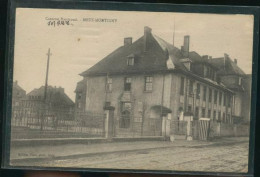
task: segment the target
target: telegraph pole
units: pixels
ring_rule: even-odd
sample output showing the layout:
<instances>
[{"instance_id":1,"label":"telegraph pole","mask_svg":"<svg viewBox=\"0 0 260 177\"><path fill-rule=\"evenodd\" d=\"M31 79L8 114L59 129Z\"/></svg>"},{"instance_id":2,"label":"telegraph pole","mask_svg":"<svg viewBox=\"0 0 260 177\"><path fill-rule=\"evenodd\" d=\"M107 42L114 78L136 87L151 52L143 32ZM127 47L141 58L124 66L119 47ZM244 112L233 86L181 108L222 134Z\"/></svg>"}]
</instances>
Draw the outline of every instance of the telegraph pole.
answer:
<instances>
[{"instance_id":1,"label":"telegraph pole","mask_svg":"<svg viewBox=\"0 0 260 177\"><path fill-rule=\"evenodd\" d=\"M45 82L44 97L44 113L45 111L44 115L41 116L41 122L40 127L41 131L43 130L44 118L46 116L47 108L47 92L48 82L49 66L49 62L51 54L50 51L50 47L48 50L47 57L48 55L47 59L47 63L46 74Z\"/></svg>"},{"instance_id":2,"label":"telegraph pole","mask_svg":"<svg viewBox=\"0 0 260 177\"><path fill-rule=\"evenodd\" d=\"M175 40L175 16L174 19L174 23L173 36L173 47L175 47L175 42L174 44Z\"/></svg>"},{"instance_id":3,"label":"telegraph pole","mask_svg":"<svg viewBox=\"0 0 260 177\"><path fill-rule=\"evenodd\" d=\"M45 84L44 99L45 103L47 98L47 93L48 81L49 67L49 63L50 57L52 54L50 52L50 47L48 50L47 57L48 55L47 60L47 64L46 73Z\"/></svg>"}]
</instances>

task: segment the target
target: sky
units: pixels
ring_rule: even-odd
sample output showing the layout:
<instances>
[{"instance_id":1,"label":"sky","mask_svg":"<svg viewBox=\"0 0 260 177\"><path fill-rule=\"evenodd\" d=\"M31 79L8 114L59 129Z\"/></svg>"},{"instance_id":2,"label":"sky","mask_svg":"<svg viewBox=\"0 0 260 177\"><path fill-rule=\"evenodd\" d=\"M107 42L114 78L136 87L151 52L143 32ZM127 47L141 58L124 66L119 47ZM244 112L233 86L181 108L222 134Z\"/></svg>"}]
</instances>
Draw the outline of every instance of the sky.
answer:
<instances>
[{"instance_id":1,"label":"sky","mask_svg":"<svg viewBox=\"0 0 260 177\"><path fill-rule=\"evenodd\" d=\"M17 80L19 85L28 93L35 88L40 88L45 82L47 54L49 47L51 51L48 85L64 87L66 93L74 102L76 83L83 79L79 74L86 70L116 49L123 45L124 37L132 37L134 42L144 34L144 26L148 26L152 29L152 33L160 37L169 43L173 43L173 33L175 25L175 34L174 43L179 49L183 42L184 35L190 35L190 51L195 51L202 55L208 55L213 57L223 57L226 52L232 59L236 58L238 61L238 65L245 73L250 74L252 69L253 27L253 15L231 15L209 14L161 12L109 11L75 10L41 9L18 8L16 12L16 17L14 63L14 73L13 80ZM70 19L70 25L57 25L57 19ZM97 19L110 19L106 22L95 21ZM56 25L48 25L48 23L55 21ZM83 19L92 19L87 21Z\"/></svg>"}]
</instances>

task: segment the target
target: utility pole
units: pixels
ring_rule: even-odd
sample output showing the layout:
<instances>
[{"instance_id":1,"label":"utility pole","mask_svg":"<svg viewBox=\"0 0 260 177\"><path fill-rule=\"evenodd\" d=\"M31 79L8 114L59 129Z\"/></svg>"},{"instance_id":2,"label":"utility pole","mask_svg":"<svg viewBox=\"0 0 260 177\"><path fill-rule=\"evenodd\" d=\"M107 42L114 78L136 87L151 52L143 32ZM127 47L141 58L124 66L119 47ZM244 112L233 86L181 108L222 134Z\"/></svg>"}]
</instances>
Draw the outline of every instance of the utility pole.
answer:
<instances>
[{"instance_id":1,"label":"utility pole","mask_svg":"<svg viewBox=\"0 0 260 177\"><path fill-rule=\"evenodd\" d=\"M51 54L50 51L50 47L48 50L47 57L48 55L47 59L47 63L46 74L45 82L44 97L44 101L43 106L44 104L44 113L45 114L41 115L41 122L40 127L41 131L43 130L44 118L46 116L47 108L47 92L48 82L49 66L49 62Z\"/></svg>"},{"instance_id":2,"label":"utility pole","mask_svg":"<svg viewBox=\"0 0 260 177\"><path fill-rule=\"evenodd\" d=\"M175 47L175 42L174 44L175 40L175 16L174 19L174 23L173 36L173 47Z\"/></svg>"},{"instance_id":3,"label":"utility pole","mask_svg":"<svg viewBox=\"0 0 260 177\"><path fill-rule=\"evenodd\" d=\"M50 52L50 47L48 50L47 57L48 55L47 60L47 64L46 73L45 84L44 99L45 103L47 98L47 93L48 81L49 67L49 63L50 57L52 54Z\"/></svg>"}]
</instances>

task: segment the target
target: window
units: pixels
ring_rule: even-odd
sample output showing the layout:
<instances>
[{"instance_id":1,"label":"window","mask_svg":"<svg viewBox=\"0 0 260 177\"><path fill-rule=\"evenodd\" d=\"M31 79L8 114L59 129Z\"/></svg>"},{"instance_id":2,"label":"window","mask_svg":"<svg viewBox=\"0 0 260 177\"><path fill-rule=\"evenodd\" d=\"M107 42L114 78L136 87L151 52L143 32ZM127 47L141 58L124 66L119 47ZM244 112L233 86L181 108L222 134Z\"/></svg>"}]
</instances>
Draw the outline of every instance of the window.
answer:
<instances>
[{"instance_id":1,"label":"window","mask_svg":"<svg viewBox=\"0 0 260 177\"><path fill-rule=\"evenodd\" d=\"M224 99L223 106L226 106L226 94L224 94Z\"/></svg>"},{"instance_id":2,"label":"window","mask_svg":"<svg viewBox=\"0 0 260 177\"><path fill-rule=\"evenodd\" d=\"M195 117L198 118L199 116L199 108L197 106L195 109Z\"/></svg>"},{"instance_id":3,"label":"window","mask_svg":"<svg viewBox=\"0 0 260 177\"><path fill-rule=\"evenodd\" d=\"M231 105L231 96L229 95L227 95L227 106L230 107Z\"/></svg>"},{"instance_id":4,"label":"window","mask_svg":"<svg viewBox=\"0 0 260 177\"><path fill-rule=\"evenodd\" d=\"M125 78L124 89L126 91L131 91L131 79L132 81L131 77L127 77Z\"/></svg>"},{"instance_id":5,"label":"window","mask_svg":"<svg viewBox=\"0 0 260 177\"><path fill-rule=\"evenodd\" d=\"M105 103L105 107L107 107L111 106L111 102L107 101Z\"/></svg>"},{"instance_id":6,"label":"window","mask_svg":"<svg viewBox=\"0 0 260 177\"><path fill-rule=\"evenodd\" d=\"M226 115L227 114L223 113L223 122L226 122Z\"/></svg>"},{"instance_id":7,"label":"window","mask_svg":"<svg viewBox=\"0 0 260 177\"><path fill-rule=\"evenodd\" d=\"M209 102L213 101L212 100L212 89L209 89Z\"/></svg>"},{"instance_id":8,"label":"window","mask_svg":"<svg viewBox=\"0 0 260 177\"><path fill-rule=\"evenodd\" d=\"M218 91L216 89L214 92L214 104L217 104Z\"/></svg>"},{"instance_id":9,"label":"window","mask_svg":"<svg viewBox=\"0 0 260 177\"><path fill-rule=\"evenodd\" d=\"M223 104L222 103L222 92L219 92L219 105Z\"/></svg>"},{"instance_id":10,"label":"window","mask_svg":"<svg viewBox=\"0 0 260 177\"><path fill-rule=\"evenodd\" d=\"M149 76L148 76L146 77L145 78L145 91L152 91L153 87L153 77Z\"/></svg>"},{"instance_id":11,"label":"window","mask_svg":"<svg viewBox=\"0 0 260 177\"><path fill-rule=\"evenodd\" d=\"M232 123L230 114L227 114L227 121L228 123Z\"/></svg>"},{"instance_id":12,"label":"window","mask_svg":"<svg viewBox=\"0 0 260 177\"><path fill-rule=\"evenodd\" d=\"M213 80L214 80L215 72L212 68L211 73L211 77L209 77Z\"/></svg>"},{"instance_id":13,"label":"window","mask_svg":"<svg viewBox=\"0 0 260 177\"><path fill-rule=\"evenodd\" d=\"M81 99L82 95L82 93L78 93L78 99Z\"/></svg>"},{"instance_id":14,"label":"window","mask_svg":"<svg viewBox=\"0 0 260 177\"><path fill-rule=\"evenodd\" d=\"M202 108L202 117L205 118L205 108Z\"/></svg>"},{"instance_id":15,"label":"window","mask_svg":"<svg viewBox=\"0 0 260 177\"><path fill-rule=\"evenodd\" d=\"M78 108L81 108L81 103L78 103Z\"/></svg>"},{"instance_id":16,"label":"window","mask_svg":"<svg viewBox=\"0 0 260 177\"><path fill-rule=\"evenodd\" d=\"M218 115L218 120L221 120L221 112L219 110Z\"/></svg>"},{"instance_id":17,"label":"window","mask_svg":"<svg viewBox=\"0 0 260 177\"><path fill-rule=\"evenodd\" d=\"M197 83L197 87L196 96L197 99L200 99L200 85L201 84Z\"/></svg>"},{"instance_id":18,"label":"window","mask_svg":"<svg viewBox=\"0 0 260 177\"><path fill-rule=\"evenodd\" d=\"M128 57L127 62L128 67L129 66L133 66L134 64L134 57Z\"/></svg>"},{"instance_id":19,"label":"window","mask_svg":"<svg viewBox=\"0 0 260 177\"><path fill-rule=\"evenodd\" d=\"M209 108L208 113L208 118L211 118L211 110Z\"/></svg>"},{"instance_id":20,"label":"window","mask_svg":"<svg viewBox=\"0 0 260 177\"><path fill-rule=\"evenodd\" d=\"M192 113L190 112L192 112L192 108L189 104L188 108L188 112Z\"/></svg>"},{"instance_id":21,"label":"window","mask_svg":"<svg viewBox=\"0 0 260 177\"><path fill-rule=\"evenodd\" d=\"M130 102L123 102L122 105L122 112L126 110L131 111L132 106Z\"/></svg>"},{"instance_id":22,"label":"window","mask_svg":"<svg viewBox=\"0 0 260 177\"><path fill-rule=\"evenodd\" d=\"M209 78L210 74L210 69L211 68L207 67L207 73L206 77Z\"/></svg>"},{"instance_id":23,"label":"window","mask_svg":"<svg viewBox=\"0 0 260 177\"><path fill-rule=\"evenodd\" d=\"M240 77L238 77L238 85L241 85L242 78Z\"/></svg>"},{"instance_id":24,"label":"window","mask_svg":"<svg viewBox=\"0 0 260 177\"><path fill-rule=\"evenodd\" d=\"M213 120L216 121L216 111L214 109L213 114Z\"/></svg>"},{"instance_id":25,"label":"window","mask_svg":"<svg viewBox=\"0 0 260 177\"><path fill-rule=\"evenodd\" d=\"M205 85L203 88L203 101L206 101L207 89L207 87Z\"/></svg>"},{"instance_id":26,"label":"window","mask_svg":"<svg viewBox=\"0 0 260 177\"><path fill-rule=\"evenodd\" d=\"M184 95L184 77L181 77L181 84L180 91L180 95Z\"/></svg>"},{"instance_id":27,"label":"window","mask_svg":"<svg viewBox=\"0 0 260 177\"><path fill-rule=\"evenodd\" d=\"M208 70L207 66L204 66L204 77L207 77Z\"/></svg>"},{"instance_id":28,"label":"window","mask_svg":"<svg viewBox=\"0 0 260 177\"><path fill-rule=\"evenodd\" d=\"M106 83L106 90L107 92L111 92L112 90L112 78L109 78L108 76Z\"/></svg>"},{"instance_id":29,"label":"window","mask_svg":"<svg viewBox=\"0 0 260 177\"><path fill-rule=\"evenodd\" d=\"M192 95L193 93L193 81L191 79L189 82L189 94Z\"/></svg>"}]
</instances>

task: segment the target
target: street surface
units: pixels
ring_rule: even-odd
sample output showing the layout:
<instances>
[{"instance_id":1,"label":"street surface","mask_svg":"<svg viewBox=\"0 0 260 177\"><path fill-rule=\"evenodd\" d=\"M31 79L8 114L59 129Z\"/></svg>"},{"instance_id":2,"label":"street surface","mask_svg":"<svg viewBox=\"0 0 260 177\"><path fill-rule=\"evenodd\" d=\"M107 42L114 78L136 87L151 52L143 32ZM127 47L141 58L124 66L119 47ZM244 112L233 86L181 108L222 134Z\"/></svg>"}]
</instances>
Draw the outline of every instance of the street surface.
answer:
<instances>
[{"instance_id":1,"label":"street surface","mask_svg":"<svg viewBox=\"0 0 260 177\"><path fill-rule=\"evenodd\" d=\"M131 169L154 170L163 170L186 171L228 172L247 172L248 156L248 140L239 141L235 140L229 142L227 140L222 143L217 143L199 144L196 146L189 145L177 146L173 146L150 148L137 149L132 151L120 151L105 153L99 153L89 156L87 155L77 156L73 158L66 158L38 161L30 161L26 162L26 165L53 167L64 167L87 168L98 168L121 169ZM97 148L103 144L95 144ZM13 165L19 165L19 163L13 163ZM172 142L162 142L170 144ZM137 141L132 143L138 143Z\"/></svg>"}]
</instances>

